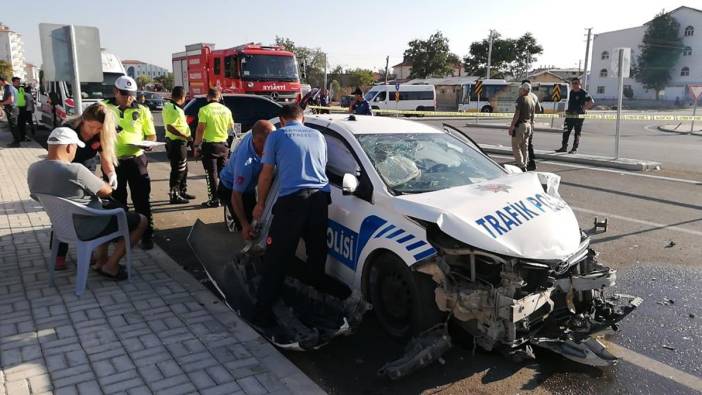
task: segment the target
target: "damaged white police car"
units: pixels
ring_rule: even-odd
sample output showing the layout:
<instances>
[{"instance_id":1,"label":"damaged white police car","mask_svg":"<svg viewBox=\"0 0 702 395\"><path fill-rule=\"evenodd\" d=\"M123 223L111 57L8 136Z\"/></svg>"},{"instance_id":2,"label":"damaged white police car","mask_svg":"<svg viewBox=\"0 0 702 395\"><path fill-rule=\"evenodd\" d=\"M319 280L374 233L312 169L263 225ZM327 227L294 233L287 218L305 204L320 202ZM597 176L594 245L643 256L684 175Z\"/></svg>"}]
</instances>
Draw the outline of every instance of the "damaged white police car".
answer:
<instances>
[{"instance_id":1,"label":"damaged white police car","mask_svg":"<svg viewBox=\"0 0 702 395\"><path fill-rule=\"evenodd\" d=\"M609 366L617 360L594 337L618 328L615 324L640 304L642 299L626 295L607 294L607 288L615 284L615 271L598 263L596 254L589 246L589 236L580 229L574 213L558 194L559 176L550 173L522 172L493 162L470 137L446 125L442 130L417 122L392 118L342 115L306 116L305 124L320 131L325 136L328 147L327 173L332 187L332 203L329 212L327 272L363 294L370 303L381 325L390 335L400 338L416 337L452 319L473 336L477 345L487 350L498 350L515 358L533 357L532 345L548 348L572 360L595 366ZM414 348L416 353L428 352L425 359L433 359L430 341ZM394 374L402 375L399 367Z\"/></svg>"}]
</instances>

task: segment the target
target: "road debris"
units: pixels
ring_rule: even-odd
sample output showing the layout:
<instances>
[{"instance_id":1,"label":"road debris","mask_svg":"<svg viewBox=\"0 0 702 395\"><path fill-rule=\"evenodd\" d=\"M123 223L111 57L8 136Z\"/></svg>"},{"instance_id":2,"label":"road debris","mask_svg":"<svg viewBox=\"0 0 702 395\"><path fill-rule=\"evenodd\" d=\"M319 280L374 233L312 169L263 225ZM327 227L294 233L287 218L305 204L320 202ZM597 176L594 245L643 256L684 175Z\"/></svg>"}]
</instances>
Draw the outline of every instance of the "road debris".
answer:
<instances>
[{"instance_id":1,"label":"road debris","mask_svg":"<svg viewBox=\"0 0 702 395\"><path fill-rule=\"evenodd\" d=\"M669 240L665 246L665 248L671 248L675 246L676 244L675 242L671 240L670 242Z\"/></svg>"},{"instance_id":2,"label":"road debris","mask_svg":"<svg viewBox=\"0 0 702 395\"><path fill-rule=\"evenodd\" d=\"M662 345L662 347L668 350L675 351L676 351L676 348L675 348L671 346L666 345Z\"/></svg>"}]
</instances>

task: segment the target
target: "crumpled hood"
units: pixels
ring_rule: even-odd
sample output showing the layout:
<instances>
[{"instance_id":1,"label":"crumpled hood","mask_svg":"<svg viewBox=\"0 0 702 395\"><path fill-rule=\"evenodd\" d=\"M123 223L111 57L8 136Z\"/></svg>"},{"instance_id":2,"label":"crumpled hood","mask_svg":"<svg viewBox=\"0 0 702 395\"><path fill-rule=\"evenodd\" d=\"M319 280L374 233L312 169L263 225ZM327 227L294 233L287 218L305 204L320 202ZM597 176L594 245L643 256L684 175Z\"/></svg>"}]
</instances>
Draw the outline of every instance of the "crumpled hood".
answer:
<instances>
[{"instance_id":1,"label":"crumpled hood","mask_svg":"<svg viewBox=\"0 0 702 395\"><path fill-rule=\"evenodd\" d=\"M513 174L481 183L458 187L427 193L398 196L393 202L395 209L408 216L435 223L446 234L473 247L504 255L529 259L558 260L566 259L578 250L580 242L580 230L577 220L569 206L555 192L551 195L545 193L537 173Z\"/></svg>"}]
</instances>

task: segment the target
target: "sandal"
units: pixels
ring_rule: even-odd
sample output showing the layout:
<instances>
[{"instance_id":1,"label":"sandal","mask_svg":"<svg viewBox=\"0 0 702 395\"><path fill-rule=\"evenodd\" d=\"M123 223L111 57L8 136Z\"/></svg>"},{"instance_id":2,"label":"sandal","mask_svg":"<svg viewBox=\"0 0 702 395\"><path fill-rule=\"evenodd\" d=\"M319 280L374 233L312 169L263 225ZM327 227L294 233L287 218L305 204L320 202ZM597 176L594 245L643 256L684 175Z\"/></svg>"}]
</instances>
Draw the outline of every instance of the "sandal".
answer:
<instances>
[{"instance_id":1,"label":"sandal","mask_svg":"<svg viewBox=\"0 0 702 395\"><path fill-rule=\"evenodd\" d=\"M117 273L113 274L103 271L102 268L96 269L96 272L101 275L115 281L122 281L128 279L128 275L127 271L125 267L119 264L119 268Z\"/></svg>"}]
</instances>

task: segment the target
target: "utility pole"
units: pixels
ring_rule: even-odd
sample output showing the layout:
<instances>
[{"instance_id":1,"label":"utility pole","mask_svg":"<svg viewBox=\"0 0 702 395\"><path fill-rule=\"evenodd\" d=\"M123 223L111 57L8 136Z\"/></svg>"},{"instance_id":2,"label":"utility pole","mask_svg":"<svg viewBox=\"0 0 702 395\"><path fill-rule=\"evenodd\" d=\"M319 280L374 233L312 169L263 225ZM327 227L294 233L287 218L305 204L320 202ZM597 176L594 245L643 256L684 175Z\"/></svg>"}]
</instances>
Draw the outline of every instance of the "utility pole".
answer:
<instances>
[{"instance_id":1,"label":"utility pole","mask_svg":"<svg viewBox=\"0 0 702 395\"><path fill-rule=\"evenodd\" d=\"M385 76L385 89L386 87L385 101L386 105L388 102L389 95L388 78L389 58L389 56L386 56Z\"/></svg>"},{"instance_id":2,"label":"utility pole","mask_svg":"<svg viewBox=\"0 0 702 395\"><path fill-rule=\"evenodd\" d=\"M490 29L489 36L489 44L488 55L487 64L486 79L490 79L491 63L491 58L493 43L494 30Z\"/></svg>"},{"instance_id":3,"label":"utility pole","mask_svg":"<svg viewBox=\"0 0 702 395\"><path fill-rule=\"evenodd\" d=\"M324 57L325 61L324 66L324 82L323 87L326 91L327 89L327 55L328 54L324 53Z\"/></svg>"},{"instance_id":4,"label":"utility pole","mask_svg":"<svg viewBox=\"0 0 702 395\"><path fill-rule=\"evenodd\" d=\"M588 31L587 36L586 50L584 67L583 82L583 89L587 91L588 89L588 73L587 75L590 47L591 34L592 28L587 28Z\"/></svg>"}]
</instances>

